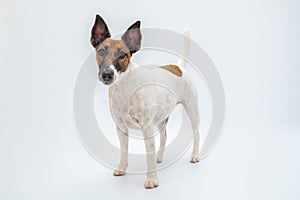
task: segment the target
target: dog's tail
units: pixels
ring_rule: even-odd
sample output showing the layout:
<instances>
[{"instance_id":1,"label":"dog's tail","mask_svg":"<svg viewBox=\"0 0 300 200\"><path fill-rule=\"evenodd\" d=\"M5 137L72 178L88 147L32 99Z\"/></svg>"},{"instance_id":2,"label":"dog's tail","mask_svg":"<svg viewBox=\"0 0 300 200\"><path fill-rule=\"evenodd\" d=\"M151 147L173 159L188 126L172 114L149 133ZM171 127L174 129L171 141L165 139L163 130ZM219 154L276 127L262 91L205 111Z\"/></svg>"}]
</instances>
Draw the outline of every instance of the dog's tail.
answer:
<instances>
[{"instance_id":1,"label":"dog's tail","mask_svg":"<svg viewBox=\"0 0 300 200\"><path fill-rule=\"evenodd\" d=\"M182 57L178 60L178 65L182 67L185 67L187 63L186 61L189 53L190 43L191 32L190 27L188 24L185 28L184 33L184 41Z\"/></svg>"}]
</instances>

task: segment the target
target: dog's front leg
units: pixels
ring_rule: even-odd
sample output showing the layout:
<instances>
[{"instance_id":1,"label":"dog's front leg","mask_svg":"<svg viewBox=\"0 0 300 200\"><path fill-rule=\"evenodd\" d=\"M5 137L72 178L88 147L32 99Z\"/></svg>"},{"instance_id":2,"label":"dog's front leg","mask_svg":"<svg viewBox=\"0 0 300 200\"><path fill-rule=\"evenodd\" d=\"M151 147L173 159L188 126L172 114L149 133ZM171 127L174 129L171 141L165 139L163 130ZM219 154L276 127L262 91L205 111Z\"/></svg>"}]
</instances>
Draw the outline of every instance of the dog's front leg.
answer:
<instances>
[{"instance_id":1,"label":"dog's front leg","mask_svg":"<svg viewBox=\"0 0 300 200\"><path fill-rule=\"evenodd\" d=\"M128 163L128 130L121 130L118 126L117 129L117 133L120 143L120 147L121 153L120 162L118 168L114 171L113 175L116 176L120 176L125 175L127 169Z\"/></svg>"},{"instance_id":2,"label":"dog's front leg","mask_svg":"<svg viewBox=\"0 0 300 200\"><path fill-rule=\"evenodd\" d=\"M154 139L153 128L147 128L143 130L144 140L146 148L147 158L147 165L148 169L147 174L147 178L145 182L145 188L150 189L154 188L158 186L158 181L156 173L156 168L155 149L155 143Z\"/></svg>"}]
</instances>

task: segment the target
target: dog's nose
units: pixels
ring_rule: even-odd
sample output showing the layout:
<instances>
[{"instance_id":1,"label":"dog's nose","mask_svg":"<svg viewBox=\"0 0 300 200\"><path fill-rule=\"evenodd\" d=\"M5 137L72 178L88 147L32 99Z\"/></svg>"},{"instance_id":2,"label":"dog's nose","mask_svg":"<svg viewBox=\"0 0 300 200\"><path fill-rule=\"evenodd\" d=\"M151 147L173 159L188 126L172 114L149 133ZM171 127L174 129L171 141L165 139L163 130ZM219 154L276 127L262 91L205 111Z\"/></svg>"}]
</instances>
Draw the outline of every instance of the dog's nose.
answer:
<instances>
[{"instance_id":1,"label":"dog's nose","mask_svg":"<svg viewBox=\"0 0 300 200\"><path fill-rule=\"evenodd\" d=\"M105 69L102 74L102 79L103 81L108 82L112 81L114 76L114 71L110 69Z\"/></svg>"}]
</instances>

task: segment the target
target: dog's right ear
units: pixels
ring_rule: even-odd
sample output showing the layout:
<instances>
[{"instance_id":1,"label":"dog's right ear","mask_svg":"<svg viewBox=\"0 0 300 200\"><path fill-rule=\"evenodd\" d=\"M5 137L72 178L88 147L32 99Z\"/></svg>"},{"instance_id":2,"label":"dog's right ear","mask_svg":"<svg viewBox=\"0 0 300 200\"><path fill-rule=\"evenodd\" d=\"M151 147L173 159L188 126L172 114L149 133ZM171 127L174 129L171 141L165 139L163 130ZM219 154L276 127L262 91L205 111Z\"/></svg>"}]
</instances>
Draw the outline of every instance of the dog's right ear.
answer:
<instances>
[{"instance_id":1,"label":"dog's right ear","mask_svg":"<svg viewBox=\"0 0 300 200\"><path fill-rule=\"evenodd\" d=\"M132 24L122 36L122 40L124 41L128 48L131 54L135 53L136 52L140 49L141 45L141 41L142 37L140 29L141 22L139 21L137 21L133 24Z\"/></svg>"},{"instance_id":2,"label":"dog's right ear","mask_svg":"<svg viewBox=\"0 0 300 200\"><path fill-rule=\"evenodd\" d=\"M93 47L95 48L107 38L110 38L111 36L107 26L103 19L97 14L96 17L95 22L91 31L91 36L90 41Z\"/></svg>"}]
</instances>

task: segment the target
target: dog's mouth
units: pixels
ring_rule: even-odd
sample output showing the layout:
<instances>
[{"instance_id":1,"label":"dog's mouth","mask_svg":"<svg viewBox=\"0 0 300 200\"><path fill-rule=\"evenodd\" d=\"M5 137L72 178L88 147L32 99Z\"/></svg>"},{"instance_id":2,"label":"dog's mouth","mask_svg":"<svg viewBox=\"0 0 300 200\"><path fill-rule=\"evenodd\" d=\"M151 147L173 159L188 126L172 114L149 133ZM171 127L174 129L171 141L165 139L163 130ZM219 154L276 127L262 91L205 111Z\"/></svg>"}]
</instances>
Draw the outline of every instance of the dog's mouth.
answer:
<instances>
[{"instance_id":1,"label":"dog's mouth","mask_svg":"<svg viewBox=\"0 0 300 200\"><path fill-rule=\"evenodd\" d=\"M116 79L115 77L112 79L106 80L100 79L100 82L106 86L108 86L114 84L114 83Z\"/></svg>"},{"instance_id":2,"label":"dog's mouth","mask_svg":"<svg viewBox=\"0 0 300 200\"><path fill-rule=\"evenodd\" d=\"M114 82L112 81L102 81L103 84L108 86L109 85L110 85Z\"/></svg>"}]
</instances>

